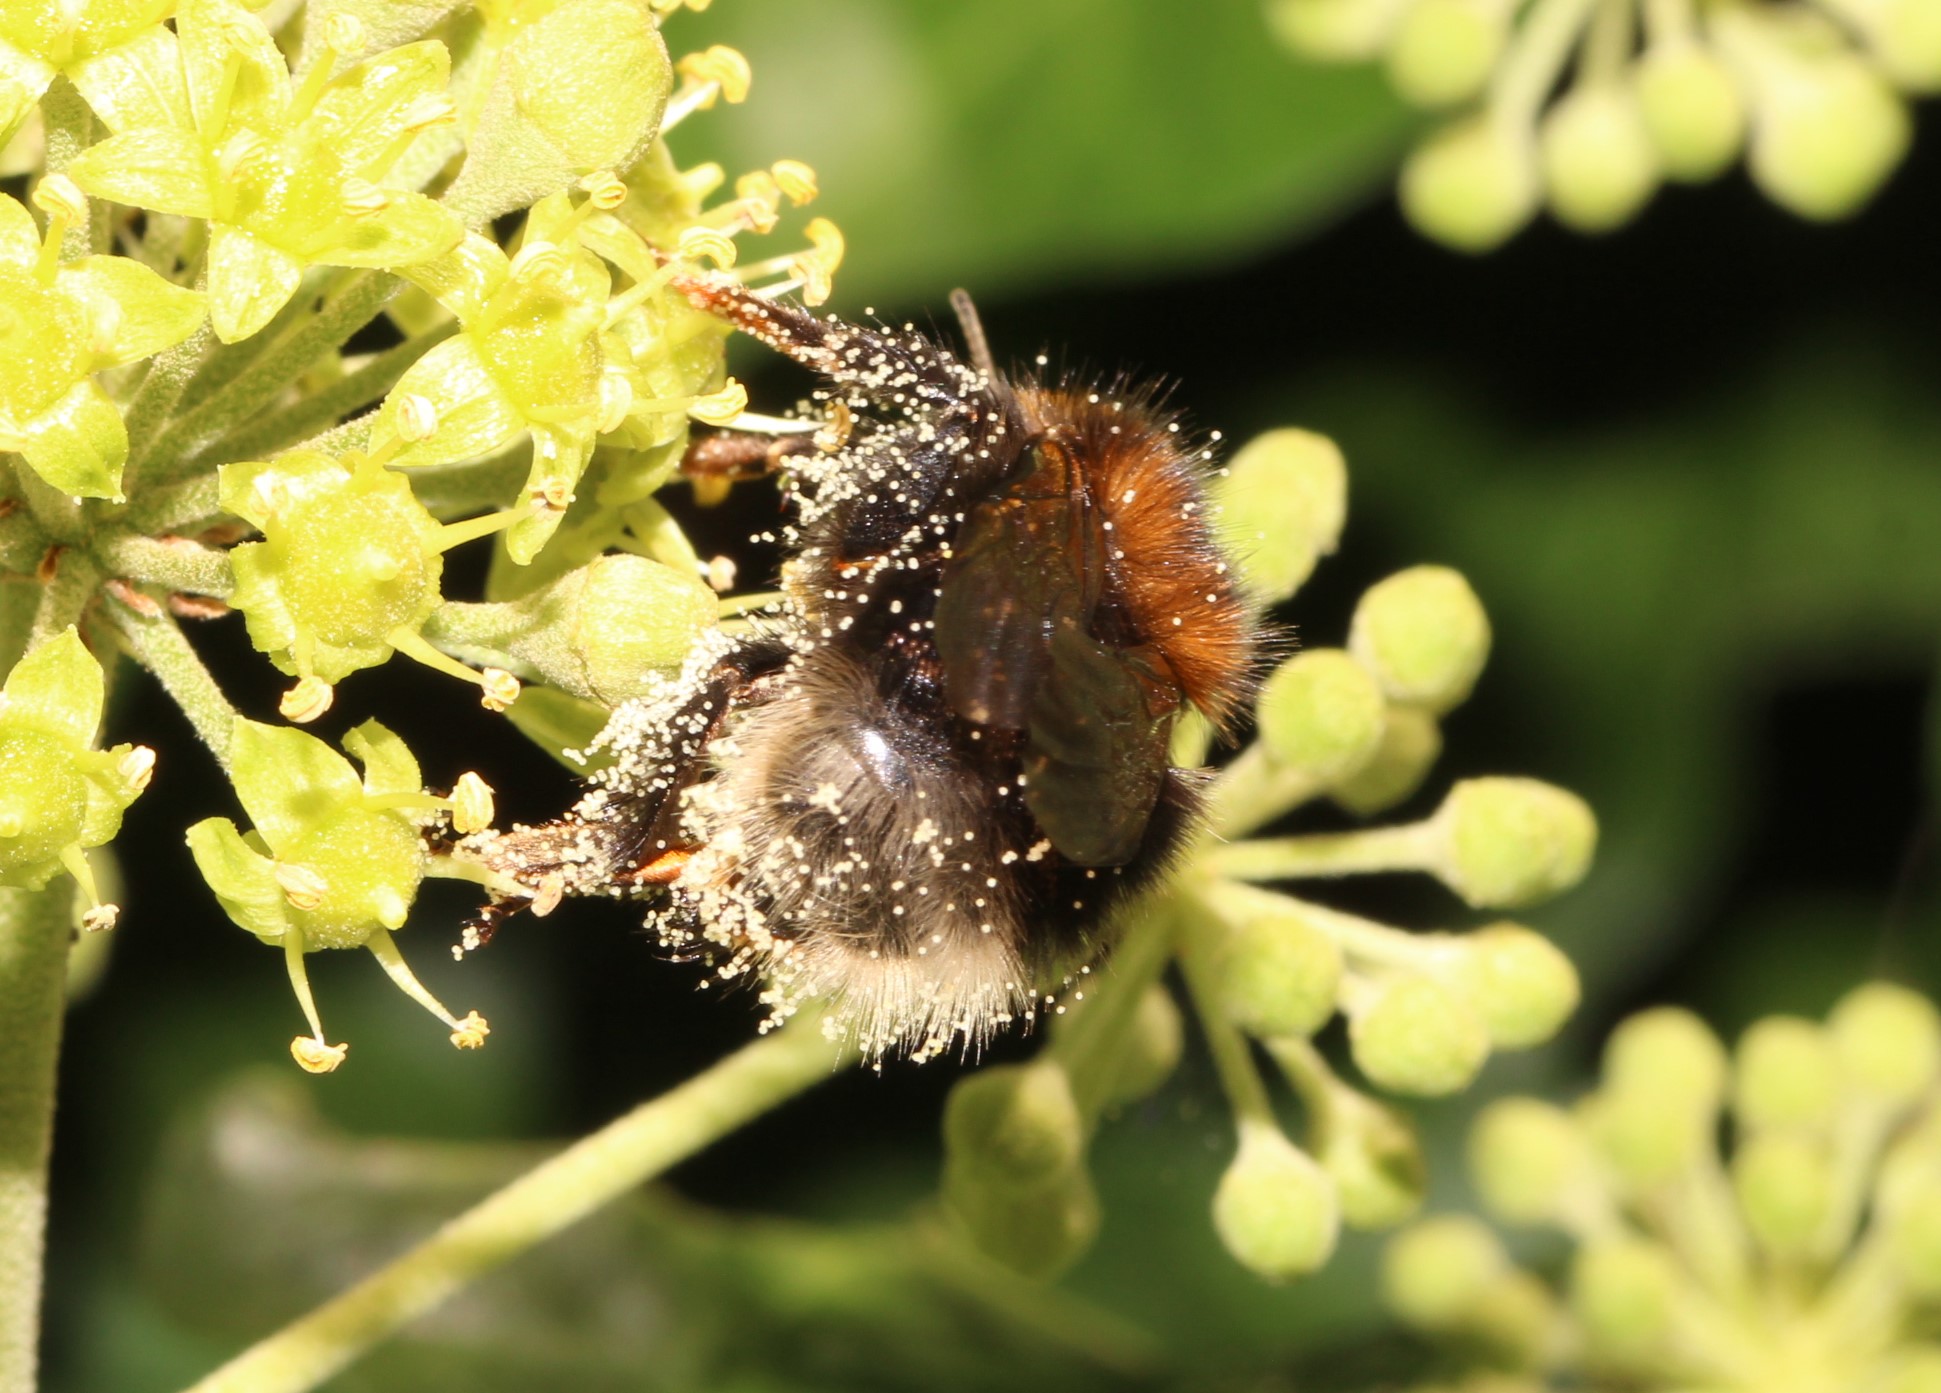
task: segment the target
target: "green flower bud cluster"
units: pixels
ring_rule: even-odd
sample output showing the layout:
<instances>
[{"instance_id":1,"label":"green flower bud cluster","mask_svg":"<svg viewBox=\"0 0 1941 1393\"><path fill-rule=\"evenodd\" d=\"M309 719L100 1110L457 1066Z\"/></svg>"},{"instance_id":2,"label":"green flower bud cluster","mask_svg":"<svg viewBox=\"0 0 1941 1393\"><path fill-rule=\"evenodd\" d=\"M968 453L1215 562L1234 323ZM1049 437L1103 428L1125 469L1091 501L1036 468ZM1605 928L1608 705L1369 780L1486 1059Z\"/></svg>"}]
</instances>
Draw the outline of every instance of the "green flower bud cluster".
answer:
<instances>
[{"instance_id":1,"label":"green flower bud cluster","mask_svg":"<svg viewBox=\"0 0 1941 1393\"><path fill-rule=\"evenodd\" d=\"M201 662L189 622L231 619L292 683L279 714L300 724L326 715L337 683L398 653L474 684L494 711L529 693L514 722L557 751L678 663L723 611L702 564L652 495L676 473L692 423L741 419L747 396L724 372L725 325L689 305L678 279L702 272L821 303L844 253L838 229L819 218L744 256L818 192L813 170L787 158L733 180L716 165L682 168L666 139L685 119L750 94L749 64L726 46L670 55L667 35L698 21L675 0L512 0L403 6L387 0L11 0L0 7L0 145L26 160L25 201L0 196L0 453L0 547L0 574L35 593L0 652L32 651L0 735L10 807L0 807L0 884L39 887L64 870L81 883L91 923L107 923L82 853L105 844L150 767L139 746L91 749L106 682L87 650L124 653L154 674L231 778L255 831L204 822L190 838L217 899L244 928L285 947L313 1031L296 1053L308 1067L334 1062L301 982L305 951L361 944L472 1043L480 1036L422 994L390 947L422 876L450 870L426 849L435 822L472 832L490 823L490 794L474 775L434 797L397 739L367 725L347 740L365 778L311 736L243 719ZM446 597L445 552L487 538L497 543L484 596ZM70 649L89 665L94 696L70 673L66 716L38 715L48 662L66 674Z\"/></svg>"},{"instance_id":2,"label":"green flower bud cluster","mask_svg":"<svg viewBox=\"0 0 1941 1393\"><path fill-rule=\"evenodd\" d=\"M1469 1163L1482 1204L1503 1223L1557 1229L1575 1245L1559 1291L1517 1266L1482 1221L1452 1214L1424 1221L1392 1239L1385 1257L1385 1298L1401 1321L1474 1351L1493 1376L1550 1386L1651 1390L1922 1389L1941 1368L1941 1349L1930 1342L1941 1307L1941 1015L1922 995L1879 982L1850 991L1823 1022L1782 1015L1753 1024L1731 1054L1695 1015L1665 1007L1626 1020L1607 1043L1600 1086L1570 1109L1530 1098L1505 1098L1484 1109L1470 1136ZM1722 1122L1733 1144L1721 1152Z\"/></svg>"},{"instance_id":3,"label":"green flower bud cluster","mask_svg":"<svg viewBox=\"0 0 1941 1393\"><path fill-rule=\"evenodd\" d=\"M1451 246L1480 253L1501 244L1545 207L1564 225L1593 234L1628 223L1664 181L1705 182L1744 156L1755 183L1775 202L1804 218L1837 219L1858 210L1900 162L1911 136L1907 99L1941 90L1941 23L1930 0L1812 0L1798 4L1751 0L1700 6L1607 0L1266 0L1270 26L1295 53L1332 62L1381 59L1398 94L1448 117L1411 155L1400 176L1403 209L1421 231Z\"/></svg>"},{"instance_id":4,"label":"green flower bud cluster","mask_svg":"<svg viewBox=\"0 0 1941 1393\"><path fill-rule=\"evenodd\" d=\"M1481 603L1460 575L1442 566L1417 566L1373 585L1355 607L1345 648L1306 648L1283 661L1262 682L1255 709L1256 738L1219 772L1208 797L1211 827L1176 878L1138 911L1103 981L1080 978L1046 1054L999 1085L987 1070L958 1089L1021 1098L1031 1070L1057 1069L1059 1162L1028 1172L947 1125L946 1200L964 1233L988 1254L1037 1273L1074 1261L1098 1221L1097 1201L1083 1172L1084 1144L1104 1112L1158 1085L1179 1050L1178 1014L1153 1012L1160 972L1176 957L1236 1121L1236 1151L1211 1200L1213 1231L1236 1261L1270 1282L1312 1273L1332 1255L1340 1228L1381 1229L1406 1221L1420 1205L1427 1183L1425 1158L1407 1116L1340 1074L1311 1039L1339 1015L1346 1018L1349 1058L1372 1089L1411 1096L1446 1096L1470 1085L1493 1051L1527 1049L1549 1040L1577 1003L1579 982L1568 960L1537 931L1501 918L1461 931L1415 932L1370 920L1264 883L1396 871L1430 873L1468 907L1493 913L1535 905L1573 887L1587 872L1597 832L1591 813L1575 795L1532 779L1495 777L1459 781L1429 816L1400 825L1266 837L1249 835L1324 799L1354 817L1385 810L1417 793L1440 749L1440 722L1471 694L1486 660L1492 633ZM1346 515L1346 470L1333 443L1301 430L1279 430L1244 445L1215 490L1222 523L1246 592L1262 608L1289 599L1338 540ZM1273 1063L1306 1124L1291 1135L1258 1061Z\"/></svg>"}]
</instances>

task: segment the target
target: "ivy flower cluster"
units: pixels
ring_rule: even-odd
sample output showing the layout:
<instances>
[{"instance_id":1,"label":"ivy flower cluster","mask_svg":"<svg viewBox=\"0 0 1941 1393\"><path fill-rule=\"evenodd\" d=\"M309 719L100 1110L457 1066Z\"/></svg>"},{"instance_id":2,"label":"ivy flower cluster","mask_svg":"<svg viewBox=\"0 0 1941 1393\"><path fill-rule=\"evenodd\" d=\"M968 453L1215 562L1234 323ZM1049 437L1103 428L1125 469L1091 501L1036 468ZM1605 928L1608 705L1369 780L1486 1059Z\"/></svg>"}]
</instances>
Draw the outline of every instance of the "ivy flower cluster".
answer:
<instances>
[{"instance_id":1,"label":"ivy flower cluster","mask_svg":"<svg viewBox=\"0 0 1941 1393\"><path fill-rule=\"evenodd\" d=\"M1400 197L1406 214L1425 234L1466 251L1486 251L1508 239L1542 209L1580 232L1604 232L1631 220L1663 182L1709 182L1744 156L1754 183L1774 202L1802 217L1828 221L1856 212L1900 163L1912 135L1908 100L1941 90L1941 10L1927 0L1276 0L1268 0L1270 26L1294 52L1323 60L1381 60L1400 95L1445 117L1403 166Z\"/></svg>"},{"instance_id":2,"label":"ivy flower cluster","mask_svg":"<svg viewBox=\"0 0 1941 1393\"><path fill-rule=\"evenodd\" d=\"M1454 570L1420 565L1373 585L1356 605L1345 648L1305 647L1270 674L1258 698L1255 739L1211 783L1209 827L1166 888L1137 910L1107 973L1085 978L1059 1007L1051 1042L1031 1063L984 1068L955 1087L945 1118L944 1203L958 1226L985 1253L1035 1276L1057 1272L1085 1252L1102 1217L1084 1156L1101 1117L1163 1084L1180 1056L1185 1025L1161 977L1174 961L1234 1114L1236 1151L1212 1199L1212 1225L1232 1257L1268 1281L1312 1273L1328 1261L1342 1226L1383 1230L1411 1217L1427 1183L1424 1156L1407 1115L1377 1094L1442 1097L1467 1088L1493 1052L1527 1048L1549 1039L1576 1005L1579 983L1569 961L1535 929L1495 915L1535 905L1574 886L1589 868L1597 830L1589 809L1573 794L1530 778L1492 777L1457 781L1430 814L1414 822L1341 831L1257 834L1316 804L1362 819L1395 807L1419 792L1441 750L1441 721L1467 698L1487 659L1491 629L1476 595ZM1338 539L1346 515L1345 465L1332 442L1301 430L1259 436L1236 455L1216 494L1251 596L1264 608L1289 599ZM1412 932L1274 886L1385 871L1428 873L1485 920L1477 926ZM1313 1038L1339 1016L1345 1020L1348 1056L1365 1085L1345 1076ZM1290 1136L1263 1061L1297 1100L1303 1127ZM1182 731L1176 757L1189 766L1205 758L1205 730Z\"/></svg>"},{"instance_id":3,"label":"ivy flower cluster","mask_svg":"<svg viewBox=\"0 0 1941 1393\"><path fill-rule=\"evenodd\" d=\"M93 928L114 922L91 872L155 763L141 746L95 747L104 694L123 655L155 674L229 776L248 824L215 817L188 830L190 850L229 917L285 954L309 1028L291 1047L306 1069L335 1068L346 1048L326 1037L306 984L305 953L363 946L468 1049L486 1038L485 1022L448 1011L413 978L394 944L423 878L450 870L427 842L489 824L492 794L475 772L433 790L398 736L371 722L331 742L294 727L326 716L337 684L400 653L475 688L484 704L552 745L675 666L721 614L708 571L652 497L681 460L690 424L738 421L747 395L724 371L725 327L670 289L677 276L702 270L817 303L828 296L844 240L823 218L790 225L781 250L741 254L818 193L813 169L786 158L730 181L718 166L682 167L663 138L685 119L750 92L747 60L721 45L671 57L662 33L680 0L500 0L487 4L331 0L253 8L232 0L25 0L0 11L0 146L36 165L0 209L0 573L37 588L0 653L22 653L0 710L0 884L36 888L70 874ZM239 611L253 647L292 679L275 712L239 712L198 657L192 629ZM487 595L467 601L443 594L445 553L489 539L497 546Z\"/></svg>"},{"instance_id":4,"label":"ivy flower cluster","mask_svg":"<svg viewBox=\"0 0 1941 1393\"><path fill-rule=\"evenodd\" d=\"M1385 1258L1386 1301L1402 1321L1449 1345L1462 1375L1433 1389L1528 1393L1554 1388L1781 1393L1926 1393L1941 1386L1941 1347L1932 1338L1941 1309L1941 1017L1922 995L1878 982L1847 993L1823 1022L1782 1014L1748 1028L1731 1055L1697 1017L1673 1007L1648 1011L1623 1023L1609 1040L1599 1087L1571 1108L1520 1096L1495 1102L1480 1115L1470 1139L1470 1169L1485 1207L1503 1223L1559 1231L1570 1245L1559 1288L1516 1260L1482 1220L1455 1214L1429 1219L1393 1238Z\"/></svg>"}]
</instances>

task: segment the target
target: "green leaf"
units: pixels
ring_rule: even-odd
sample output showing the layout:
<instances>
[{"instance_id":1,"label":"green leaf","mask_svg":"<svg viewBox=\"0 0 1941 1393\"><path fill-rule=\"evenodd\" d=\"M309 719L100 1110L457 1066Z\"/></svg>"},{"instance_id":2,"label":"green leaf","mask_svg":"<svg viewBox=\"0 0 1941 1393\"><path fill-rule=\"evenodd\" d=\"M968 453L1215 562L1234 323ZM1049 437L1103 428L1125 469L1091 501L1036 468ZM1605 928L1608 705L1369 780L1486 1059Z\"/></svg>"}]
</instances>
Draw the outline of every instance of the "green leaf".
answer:
<instances>
[{"instance_id":1,"label":"green leaf","mask_svg":"<svg viewBox=\"0 0 1941 1393\"><path fill-rule=\"evenodd\" d=\"M57 272L57 289L87 304L90 325L114 325L114 335L104 350L98 350L94 361L101 367L118 366L148 357L189 337L205 317L205 303L202 294L173 284L132 258L120 256L90 256L62 265Z\"/></svg>"},{"instance_id":2,"label":"green leaf","mask_svg":"<svg viewBox=\"0 0 1941 1393\"><path fill-rule=\"evenodd\" d=\"M416 758L397 735L375 720L368 720L344 734L344 748L364 766L364 787L367 794L416 793L423 789L421 772Z\"/></svg>"},{"instance_id":3,"label":"green leaf","mask_svg":"<svg viewBox=\"0 0 1941 1393\"><path fill-rule=\"evenodd\" d=\"M786 0L747 0L710 13L710 37L741 48L756 72L754 94L745 106L711 112L679 130L680 159L713 158L732 172L764 165L783 153L815 166L826 194L816 206L847 234L851 255L835 284L844 302L936 295L939 284L968 284L976 293L1226 262L1331 218L1382 187L1417 122L1372 67L1305 66L1270 39L1257 3L1127 5L1121 0L991 0L973 6L897 0L825 6ZM828 54L842 54L843 86L867 102L831 89Z\"/></svg>"},{"instance_id":4,"label":"green leaf","mask_svg":"<svg viewBox=\"0 0 1941 1393\"><path fill-rule=\"evenodd\" d=\"M98 116L115 132L158 127L190 130L192 121L177 39L172 31L159 25L137 35L133 40L68 68L67 75Z\"/></svg>"},{"instance_id":5,"label":"green leaf","mask_svg":"<svg viewBox=\"0 0 1941 1393\"><path fill-rule=\"evenodd\" d=\"M301 281L303 266L297 259L236 226L218 223L211 225L208 264L208 290L211 320L217 337L224 343L238 342L261 330L291 298Z\"/></svg>"},{"instance_id":6,"label":"green leaf","mask_svg":"<svg viewBox=\"0 0 1941 1393\"><path fill-rule=\"evenodd\" d=\"M52 487L72 497L119 498L121 473L129 449L125 427L116 406L91 378L77 383L51 408L27 423L19 450L31 468Z\"/></svg>"},{"instance_id":7,"label":"green leaf","mask_svg":"<svg viewBox=\"0 0 1941 1393\"><path fill-rule=\"evenodd\" d=\"M93 196L155 211L207 219L213 212L203 147L192 132L180 129L142 126L112 136L83 151L69 166L67 173L83 191Z\"/></svg>"},{"instance_id":8,"label":"green leaf","mask_svg":"<svg viewBox=\"0 0 1941 1393\"><path fill-rule=\"evenodd\" d=\"M2 719L9 724L22 723L71 742L77 750L91 746L99 726L104 700L104 681L101 667L71 626L24 655L5 682L6 703Z\"/></svg>"},{"instance_id":9,"label":"green leaf","mask_svg":"<svg viewBox=\"0 0 1941 1393\"><path fill-rule=\"evenodd\" d=\"M350 763L320 739L290 727L269 726L238 717L231 742L232 779L237 797L271 850L278 851L336 810L361 800L363 789Z\"/></svg>"},{"instance_id":10,"label":"green leaf","mask_svg":"<svg viewBox=\"0 0 1941 1393\"><path fill-rule=\"evenodd\" d=\"M273 862L252 848L229 819L209 818L192 825L185 838L202 876L234 923L269 943L280 939L290 926L286 900L275 878Z\"/></svg>"}]
</instances>

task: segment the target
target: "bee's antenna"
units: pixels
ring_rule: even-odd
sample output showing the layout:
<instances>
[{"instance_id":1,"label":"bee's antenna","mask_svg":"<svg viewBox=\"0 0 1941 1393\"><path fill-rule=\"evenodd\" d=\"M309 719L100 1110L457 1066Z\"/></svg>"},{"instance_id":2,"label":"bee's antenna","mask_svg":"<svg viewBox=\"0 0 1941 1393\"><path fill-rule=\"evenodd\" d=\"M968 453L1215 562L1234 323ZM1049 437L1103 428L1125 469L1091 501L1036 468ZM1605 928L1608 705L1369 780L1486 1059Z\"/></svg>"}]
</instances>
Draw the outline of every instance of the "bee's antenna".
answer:
<instances>
[{"instance_id":1,"label":"bee's antenna","mask_svg":"<svg viewBox=\"0 0 1941 1393\"><path fill-rule=\"evenodd\" d=\"M973 366L987 377L995 380L998 376L979 314L968 292L961 288L951 291L950 302L957 316L969 349Z\"/></svg>"}]
</instances>

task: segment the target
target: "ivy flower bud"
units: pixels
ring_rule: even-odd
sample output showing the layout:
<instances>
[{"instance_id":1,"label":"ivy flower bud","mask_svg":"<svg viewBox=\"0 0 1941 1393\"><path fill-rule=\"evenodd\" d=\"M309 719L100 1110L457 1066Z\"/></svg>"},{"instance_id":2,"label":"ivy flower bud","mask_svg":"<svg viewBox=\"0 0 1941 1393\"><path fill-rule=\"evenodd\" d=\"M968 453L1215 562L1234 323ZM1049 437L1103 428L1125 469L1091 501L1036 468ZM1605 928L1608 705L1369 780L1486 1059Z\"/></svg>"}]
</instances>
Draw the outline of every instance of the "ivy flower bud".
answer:
<instances>
[{"instance_id":1,"label":"ivy flower bud","mask_svg":"<svg viewBox=\"0 0 1941 1393\"><path fill-rule=\"evenodd\" d=\"M1603 1238L1586 1243L1575 1255L1570 1276L1570 1301L1594 1350L1626 1361L1646 1358L1659 1349L1667 1338L1680 1295L1678 1275L1671 1255L1658 1243L1636 1238Z\"/></svg>"},{"instance_id":2,"label":"ivy flower bud","mask_svg":"<svg viewBox=\"0 0 1941 1393\"><path fill-rule=\"evenodd\" d=\"M1310 57L1342 61L1358 61L1374 57L1388 40L1397 19L1396 7L1377 0L1269 0L1265 15L1272 33L1291 51Z\"/></svg>"},{"instance_id":3,"label":"ivy flower bud","mask_svg":"<svg viewBox=\"0 0 1941 1393\"><path fill-rule=\"evenodd\" d=\"M1296 429L1280 429L1254 437L1235 454L1214 489L1217 516L1231 552L1238 560L1243 584L1255 603L1264 607L1289 598L1310 575L1319 557L1334 552L1346 520L1346 465L1338 447L1324 436Z\"/></svg>"},{"instance_id":4,"label":"ivy flower bud","mask_svg":"<svg viewBox=\"0 0 1941 1393\"><path fill-rule=\"evenodd\" d=\"M1388 1229L1407 1220L1419 1209L1426 1191L1429 1169L1417 1134L1403 1114L1342 1084L1331 1097L1325 1123L1316 1142L1317 1159L1334 1186L1342 1221L1352 1228L1365 1231Z\"/></svg>"},{"instance_id":5,"label":"ivy flower bud","mask_svg":"<svg viewBox=\"0 0 1941 1393\"><path fill-rule=\"evenodd\" d=\"M1596 823L1588 807L1577 796L1549 784L1524 778L1490 777L1457 782L1432 820L1443 838L1437 873L1465 902L1476 908L1513 908L1546 900L1574 886L1588 870L1596 839Z\"/></svg>"},{"instance_id":6,"label":"ivy flower bud","mask_svg":"<svg viewBox=\"0 0 1941 1393\"><path fill-rule=\"evenodd\" d=\"M1741 1127L1754 1130L1770 1128L1821 1128L1832 1121L1840 1087L1840 1066L1830 1035L1820 1024L1797 1017L1775 1016L1760 1020L1747 1030L1738 1045L1734 1071L1733 1108Z\"/></svg>"},{"instance_id":7,"label":"ivy flower bud","mask_svg":"<svg viewBox=\"0 0 1941 1393\"><path fill-rule=\"evenodd\" d=\"M1658 1008L1630 1018L1613 1033L1604 1055L1604 1088L1584 1102L1583 1119L1600 1152L1631 1188L1649 1189L1687 1171L1711 1144L1714 1122L1726 1080L1725 1050L1698 1017L1677 1008Z\"/></svg>"},{"instance_id":8,"label":"ivy flower bud","mask_svg":"<svg viewBox=\"0 0 1941 1393\"><path fill-rule=\"evenodd\" d=\"M1680 1099L1714 1110L1722 1099L1728 1074L1727 1056L1717 1037L1698 1016L1682 1008L1660 1007L1634 1015L1618 1026L1607 1043L1602 1063L1605 1086L1618 1091L1655 1094L1668 1103Z\"/></svg>"},{"instance_id":9,"label":"ivy flower bud","mask_svg":"<svg viewBox=\"0 0 1941 1393\"><path fill-rule=\"evenodd\" d=\"M154 760L151 750L126 744L106 750L94 750L106 690L100 667L72 627L33 648L15 664L0 693L0 886L39 889L64 869L74 877L91 909L101 908L85 852L108 843L118 833L123 813L147 785Z\"/></svg>"},{"instance_id":10,"label":"ivy flower bud","mask_svg":"<svg viewBox=\"0 0 1941 1393\"><path fill-rule=\"evenodd\" d=\"M1470 1172L1487 1208L1507 1223L1520 1224L1554 1222L1561 1216L1574 1189L1590 1176L1590 1152L1580 1124L1564 1110L1538 1099L1517 1097L1498 1100L1483 1110L1472 1129L1468 1149Z\"/></svg>"},{"instance_id":11,"label":"ivy flower bud","mask_svg":"<svg viewBox=\"0 0 1941 1393\"><path fill-rule=\"evenodd\" d=\"M1520 925L1497 922L1462 938L1458 977L1482 1013L1495 1049L1523 1049L1548 1041L1576 1007L1580 994L1579 980L1570 960L1545 937Z\"/></svg>"},{"instance_id":12,"label":"ivy flower bud","mask_svg":"<svg viewBox=\"0 0 1941 1393\"><path fill-rule=\"evenodd\" d=\"M1411 102L1425 106L1446 106L1469 100L1481 92L1495 67L1507 34L1509 13L1504 6L1485 0L1423 0L1407 10L1389 43L1386 58L1388 76L1397 92Z\"/></svg>"},{"instance_id":13,"label":"ivy flower bud","mask_svg":"<svg viewBox=\"0 0 1941 1393\"><path fill-rule=\"evenodd\" d=\"M1042 1059L1029 1065L989 1067L960 1081L952 1091L944 1116L945 1165L942 1192L947 1212L981 1252L1021 1272L1046 1277L1066 1267L1089 1246L1098 1225L1097 1199L1083 1165L1085 1129L1065 1070L1054 1062Z\"/></svg>"},{"instance_id":14,"label":"ivy flower bud","mask_svg":"<svg viewBox=\"0 0 1941 1393\"><path fill-rule=\"evenodd\" d=\"M1848 1083L1874 1097L1893 1104L1906 1105L1929 1088L1941 1067L1941 1019L1926 998L1903 987L1875 982L1849 992L1835 1007L1827 1024Z\"/></svg>"},{"instance_id":15,"label":"ivy flower bud","mask_svg":"<svg viewBox=\"0 0 1941 1393\"><path fill-rule=\"evenodd\" d=\"M1462 1326L1481 1293L1510 1269L1508 1256L1494 1233L1479 1221L1466 1215L1442 1215L1420 1222L1401 1232L1385 1246L1382 1262L1382 1288L1385 1305L1405 1324L1424 1331L1449 1331Z\"/></svg>"},{"instance_id":16,"label":"ivy flower bud","mask_svg":"<svg viewBox=\"0 0 1941 1393\"><path fill-rule=\"evenodd\" d=\"M1233 928L1219 945L1213 978L1221 1012L1239 1028L1256 1037L1313 1034L1335 1014L1343 969L1341 949L1330 935L1291 908L1286 912L1256 916Z\"/></svg>"},{"instance_id":17,"label":"ivy flower bud","mask_svg":"<svg viewBox=\"0 0 1941 1393\"><path fill-rule=\"evenodd\" d=\"M1606 232L1631 220L1649 198L1660 180L1656 154L1636 96L1626 84L1580 83L1553 105L1545 117L1540 134L1540 157L1550 209L1562 223L1584 233Z\"/></svg>"},{"instance_id":18,"label":"ivy flower bud","mask_svg":"<svg viewBox=\"0 0 1941 1393\"><path fill-rule=\"evenodd\" d=\"M1736 158L1745 140L1747 120L1745 102L1729 70L1705 45L1690 39L1673 39L1651 45L1638 64L1633 79L1641 118L1666 176L1677 181L1702 182L1717 176Z\"/></svg>"},{"instance_id":19,"label":"ivy flower bud","mask_svg":"<svg viewBox=\"0 0 1941 1393\"><path fill-rule=\"evenodd\" d=\"M1820 1143L1797 1134L1770 1131L1743 1138L1732 1160L1731 1173L1738 1204L1749 1228L1765 1249L1779 1256L1804 1256L1811 1251L1834 1205L1834 1178L1828 1156Z\"/></svg>"},{"instance_id":20,"label":"ivy flower bud","mask_svg":"<svg viewBox=\"0 0 1941 1393\"><path fill-rule=\"evenodd\" d=\"M1882 1393L1941 1393L1941 1348L1933 1345L1915 1345L1899 1352L1880 1387Z\"/></svg>"},{"instance_id":21,"label":"ivy flower bud","mask_svg":"<svg viewBox=\"0 0 1941 1393\"><path fill-rule=\"evenodd\" d=\"M1342 650L1312 649L1296 655L1276 668L1264 683L1256 705L1260 740L1277 764L1322 789L1356 773L1375 754L1383 731L1383 696L1366 669Z\"/></svg>"},{"instance_id":22,"label":"ivy flower bud","mask_svg":"<svg viewBox=\"0 0 1941 1393\"><path fill-rule=\"evenodd\" d=\"M1355 773L1335 783L1329 791L1329 797L1344 810L1361 817L1373 816L1406 800L1419 789L1442 751L1442 737L1436 717L1418 708L1390 705L1384 709L1382 734L1373 754Z\"/></svg>"},{"instance_id":23,"label":"ivy flower bud","mask_svg":"<svg viewBox=\"0 0 1941 1393\"><path fill-rule=\"evenodd\" d=\"M1442 1096L1462 1090L1472 1082L1489 1055L1490 1043L1486 1022L1466 994L1427 976L1399 976L1377 986L1362 1003L1350 1005L1350 1046L1357 1067L1377 1086L1391 1091L1419 1096Z\"/></svg>"},{"instance_id":24,"label":"ivy flower bud","mask_svg":"<svg viewBox=\"0 0 1941 1393\"><path fill-rule=\"evenodd\" d=\"M1333 1183L1314 1160L1294 1145L1271 1122L1242 1119L1238 1152L1219 1182L1212 1203L1213 1224L1220 1241L1235 1260L1264 1280L1278 1282L1309 1274L1324 1265L1335 1249L1339 1230L1339 1211Z\"/></svg>"},{"instance_id":25,"label":"ivy flower bud","mask_svg":"<svg viewBox=\"0 0 1941 1393\"><path fill-rule=\"evenodd\" d=\"M1170 993L1163 986L1151 985L1142 992L1130 1027L1123 1042L1105 1099L1106 1107L1116 1107L1143 1099L1158 1090L1176 1070L1183 1050L1184 1030L1181 1014Z\"/></svg>"},{"instance_id":26,"label":"ivy flower bud","mask_svg":"<svg viewBox=\"0 0 1941 1393\"><path fill-rule=\"evenodd\" d=\"M1902 89L1923 94L1941 90L1941 17L1927 0L1881 0L1868 27L1872 47L1889 75Z\"/></svg>"},{"instance_id":27,"label":"ivy flower bud","mask_svg":"<svg viewBox=\"0 0 1941 1393\"><path fill-rule=\"evenodd\" d=\"M1400 196L1405 215L1424 233L1459 250L1480 254L1503 243L1527 222L1537 209L1540 187L1534 143L1527 131L1512 127L1486 113L1447 126L1409 154L1401 173Z\"/></svg>"},{"instance_id":28,"label":"ivy flower bud","mask_svg":"<svg viewBox=\"0 0 1941 1393\"><path fill-rule=\"evenodd\" d=\"M1489 622L1473 590L1458 572L1441 566L1417 566L1390 576L1369 589L1357 605L1350 629L1349 650L1374 674L1388 698L1441 715L1467 698L1487 659L1491 638Z\"/></svg>"},{"instance_id":29,"label":"ivy flower bud","mask_svg":"<svg viewBox=\"0 0 1941 1393\"><path fill-rule=\"evenodd\" d=\"M1791 62L1760 84L1756 99L1750 156L1751 175L1770 198L1801 216L1829 221L1849 215L1871 196L1903 156L1911 138L1911 120L1904 105L1877 70L1859 54L1837 53L1810 61Z\"/></svg>"}]
</instances>

